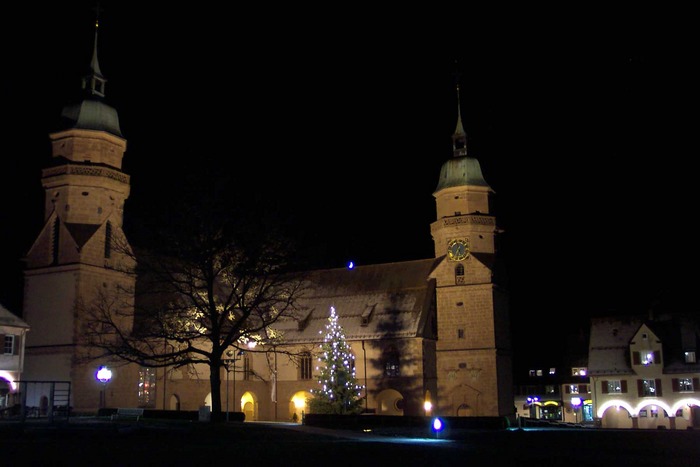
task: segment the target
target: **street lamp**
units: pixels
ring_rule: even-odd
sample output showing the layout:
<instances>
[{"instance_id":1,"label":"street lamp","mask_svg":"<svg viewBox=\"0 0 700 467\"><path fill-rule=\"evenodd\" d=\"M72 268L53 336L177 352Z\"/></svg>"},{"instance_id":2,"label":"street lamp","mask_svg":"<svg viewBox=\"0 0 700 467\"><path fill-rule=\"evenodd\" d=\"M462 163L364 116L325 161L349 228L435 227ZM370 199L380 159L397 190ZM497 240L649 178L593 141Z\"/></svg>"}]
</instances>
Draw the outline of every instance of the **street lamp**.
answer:
<instances>
[{"instance_id":1,"label":"street lamp","mask_svg":"<svg viewBox=\"0 0 700 467\"><path fill-rule=\"evenodd\" d=\"M224 363L226 368L226 377L227 375L226 384L226 421L229 422L229 393L228 389L229 385L229 366L232 361L233 363L233 399L234 405L236 402L236 361L244 354L244 350L240 350L236 354L232 348L226 351L227 358L224 359Z\"/></svg>"},{"instance_id":2,"label":"street lamp","mask_svg":"<svg viewBox=\"0 0 700 467\"><path fill-rule=\"evenodd\" d=\"M106 385L112 378L112 371L108 367L104 366L100 366L97 371L95 375L96 379L102 383L102 388L100 394L100 398L99 407L104 408L106 404L106 397L105 393Z\"/></svg>"},{"instance_id":3,"label":"street lamp","mask_svg":"<svg viewBox=\"0 0 700 467\"><path fill-rule=\"evenodd\" d=\"M575 415L575 423L578 423L578 410L582 403L582 399L579 397L572 397L571 402Z\"/></svg>"}]
</instances>

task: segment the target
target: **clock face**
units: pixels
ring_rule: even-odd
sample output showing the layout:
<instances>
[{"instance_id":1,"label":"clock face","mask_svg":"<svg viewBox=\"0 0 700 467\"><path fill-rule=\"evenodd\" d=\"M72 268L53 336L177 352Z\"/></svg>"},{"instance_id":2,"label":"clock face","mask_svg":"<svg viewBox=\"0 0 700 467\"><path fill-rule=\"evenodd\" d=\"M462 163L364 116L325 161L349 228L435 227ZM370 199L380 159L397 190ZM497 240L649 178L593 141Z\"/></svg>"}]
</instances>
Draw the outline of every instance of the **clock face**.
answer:
<instances>
[{"instance_id":1,"label":"clock face","mask_svg":"<svg viewBox=\"0 0 700 467\"><path fill-rule=\"evenodd\" d=\"M464 239L453 239L448 243L448 247L447 252L449 259L455 261L459 261L463 260L467 258L469 254L469 247L468 240Z\"/></svg>"}]
</instances>

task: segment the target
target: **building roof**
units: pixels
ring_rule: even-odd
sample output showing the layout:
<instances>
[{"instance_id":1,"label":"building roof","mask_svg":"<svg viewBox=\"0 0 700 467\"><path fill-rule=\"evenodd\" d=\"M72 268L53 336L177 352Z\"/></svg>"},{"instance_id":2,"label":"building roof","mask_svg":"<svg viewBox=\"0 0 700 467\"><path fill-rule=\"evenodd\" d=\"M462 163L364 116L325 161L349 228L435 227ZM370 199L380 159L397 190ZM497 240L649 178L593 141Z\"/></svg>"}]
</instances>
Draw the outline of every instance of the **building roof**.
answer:
<instances>
[{"instance_id":1,"label":"building roof","mask_svg":"<svg viewBox=\"0 0 700 467\"><path fill-rule=\"evenodd\" d=\"M691 315L677 313L657 316L624 316L597 318L591 319L591 332L589 346L589 363L588 368L590 376L635 374L631 366L630 349L630 341L644 323L657 335L661 341L663 351L664 373L693 372L700 372L700 364L689 364L684 361L684 351L689 350L697 351L699 339L698 328L698 318Z\"/></svg>"},{"instance_id":2,"label":"building roof","mask_svg":"<svg viewBox=\"0 0 700 467\"><path fill-rule=\"evenodd\" d=\"M24 328L29 329L30 327L27 323L14 314L8 310L0 303L0 326L8 326L13 327Z\"/></svg>"},{"instance_id":3,"label":"building roof","mask_svg":"<svg viewBox=\"0 0 700 467\"><path fill-rule=\"evenodd\" d=\"M307 277L309 288L300 301L302 311L298 319L282 318L273 327L282 332L284 343L313 343L322 342L330 314L330 306L335 307L338 321L348 340L356 340L423 336L434 338L434 330L426 326L430 313L434 311L435 280L431 278L432 272L443 258L362 266L351 269L343 268L311 271Z\"/></svg>"}]
</instances>

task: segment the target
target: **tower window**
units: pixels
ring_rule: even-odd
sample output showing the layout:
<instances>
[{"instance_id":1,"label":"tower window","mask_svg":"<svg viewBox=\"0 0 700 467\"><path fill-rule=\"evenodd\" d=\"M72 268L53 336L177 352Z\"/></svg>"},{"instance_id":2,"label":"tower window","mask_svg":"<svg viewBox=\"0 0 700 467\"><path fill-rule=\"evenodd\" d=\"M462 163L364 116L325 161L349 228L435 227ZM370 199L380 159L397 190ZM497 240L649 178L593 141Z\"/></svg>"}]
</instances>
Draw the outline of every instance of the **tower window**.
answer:
<instances>
[{"instance_id":1,"label":"tower window","mask_svg":"<svg viewBox=\"0 0 700 467\"><path fill-rule=\"evenodd\" d=\"M105 246L104 257L106 258L110 258L111 256L111 251L112 231L112 227L111 222L108 221L106 224L105 233Z\"/></svg>"},{"instance_id":2,"label":"tower window","mask_svg":"<svg viewBox=\"0 0 700 467\"><path fill-rule=\"evenodd\" d=\"M457 337L460 339L464 339L465 336L464 329L458 329L457 332Z\"/></svg>"},{"instance_id":3,"label":"tower window","mask_svg":"<svg viewBox=\"0 0 700 467\"><path fill-rule=\"evenodd\" d=\"M52 256L52 264L58 264L59 240L60 226L58 218L53 223Z\"/></svg>"},{"instance_id":4,"label":"tower window","mask_svg":"<svg viewBox=\"0 0 700 467\"><path fill-rule=\"evenodd\" d=\"M455 283L458 284L463 284L465 283L464 274L464 266L460 263L455 266Z\"/></svg>"}]
</instances>

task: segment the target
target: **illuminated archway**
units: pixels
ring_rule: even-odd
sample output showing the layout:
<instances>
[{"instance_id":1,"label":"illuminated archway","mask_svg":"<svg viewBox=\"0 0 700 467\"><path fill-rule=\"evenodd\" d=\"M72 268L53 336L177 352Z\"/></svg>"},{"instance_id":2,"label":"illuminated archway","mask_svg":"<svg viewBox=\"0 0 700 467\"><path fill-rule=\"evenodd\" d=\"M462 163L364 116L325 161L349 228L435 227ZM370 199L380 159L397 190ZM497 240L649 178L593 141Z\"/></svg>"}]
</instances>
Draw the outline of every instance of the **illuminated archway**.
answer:
<instances>
[{"instance_id":1,"label":"illuminated archway","mask_svg":"<svg viewBox=\"0 0 700 467\"><path fill-rule=\"evenodd\" d=\"M601 418L602 427L607 428L633 428L633 423L632 416L633 410L629 403L621 400L610 401L600 406L597 413L599 418Z\"/></svg>"},{"instance_id":2,"label":"illuminated archway","mask_svg":"<svg viewBox=\"0 0 700 467\"><path fill-rule=\"evenodd\" d=\"M257 402L254 394L247 390L241 397L239 402L240 404L240 409L244 414L244 421L253 421L258 419L257 408Z\"/></svg>"},{"instance_id":3,"label":"illuminated archway","mask_svg":"<svg viewBox=\"0 0 700 467\"><path fill-rule=\"evenodd\" d=\"M313 397L309 391L297 391L292 397L289 406L289 416L290 420L295 421L301 422L308 411L307 401Z\"/></svg>"}]
</instances>

